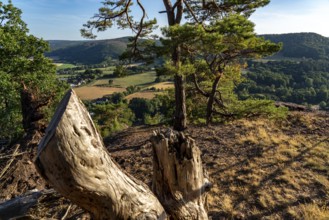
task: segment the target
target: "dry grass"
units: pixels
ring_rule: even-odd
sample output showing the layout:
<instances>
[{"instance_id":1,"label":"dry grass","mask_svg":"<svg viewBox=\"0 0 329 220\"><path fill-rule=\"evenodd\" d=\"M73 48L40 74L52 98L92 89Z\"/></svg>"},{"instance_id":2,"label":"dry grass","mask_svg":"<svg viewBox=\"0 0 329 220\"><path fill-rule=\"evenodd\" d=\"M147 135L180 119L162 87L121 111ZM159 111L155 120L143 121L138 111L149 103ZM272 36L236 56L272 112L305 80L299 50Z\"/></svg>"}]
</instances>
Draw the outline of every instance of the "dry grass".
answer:
<instances>
[{"instance_id":1,"label":"dry grass","mask_svg":"<svg viewBox=\"0 0 329 220\"><path fill-rule=\"evenodd\" d=\"M123 92L126 90L123 88L105 87L91 86L90 86L86 86L82 87L76 88L74 90L77 94L82 100L90 100L103 97L104 95L108 95L113 93L116 92Z\"/></svg>"},{"instance_id":2,"label":"dry grass","mask_svg":"<svg viewBox=\"0 0 329 220\"><path fill-rule=\"evenodd\" d=\"M329 115L322 115L293 113L287 120L279 123L263 119L244 120L234 121L230 123L205 127L196 126L190 127L186 132L195 139L202 152L202 160L208 171L213 185L208 197L209 215L214 219L329 219L329 139ZM122 158L126 158L121 165L129 172L149 185L151 180L150 168L152 163L151 149L133 150L126 146L136 146L140 142L145 140L139 131L134 135L130 134L124 138L117 136L111 143L112 156L120 162ZM121 147L125 143L125 150ZM142 173L140 167L144 167Z\"/></svg>"},{"instance_id":3,"label":"dry grass","mask_svg":"<svg viewBox=\"0 0 329 220\"><path fill-rule=\"evenodd\" d=\"M112 86L108 85L109 78L97 80L90 85L77 88L74 89L80 98L84 100L90 100L103 97L104 95L108 95L117 92L124 92L128 86L137 86L141 88L149 88L154 87L158 89L164 89L173 87L172 83L164 82L155 84L153 83L156 77L155 71L153 71L132 75L126 77L120 78L111 78L113 81ZM136 97L143 98L151 99L158 93L153 91L142 91L144 92L133 93L125 98L129 100Z\"/></svg>"},{"instance_id":4,"label":"dry grass","mask_svg":"<svg viewBox=\"0 0 329 220\"><path fill-rule=\"evenodd\" d=\"M320 206L314 203L312 204L302 204L295 207L288 208L288 211L287 211L291 218L291 219L295 219L314 220L325 220L329 219L329 212L328 207L322 206Z\"/></svg>"},{"instance_id":5,"label":"dry grass","mask_svg":"<svg viewBox=\"0 0 329 220\"><path fill-rule=\"evenodd\" d=\"M125 88L129 86L137 86L143 88L144 88L153 84L156 78L156 74L155 71L148 71L150 72L146 72L139 74L130 75L126 77L118 78L111 78L114 81L113 82L112 84L113 86ZM93 84L93 86L100 85L108 85L108 81L110 78L109 78L104 79L96 80Z\"/></svg>"},{"instance_id":6,"label":"dry grass","mask_svg":"<svg viewBox=\"0 0 329 220\"><path fill-rule=\"evenodd\" d=\"M202 153L202 160L209 174L213 186L208 196L209 214L212 219L300 219L310 220L329 219L329 115L316 115L312 113L303 115L298 113L290 116L287 121L278 124L268 120L260 119L234 121L230 123L206 127L198 126L188 128L186 133L194 138ZM142 128L133 127L119 133L110 139L108 148L112 156L125 171L140 179L150 186L152 177L152 147L148 140L156 127ZM53 207L61 206L61 211L58 215L52 214L46 206L35 216L51 218L62 218L69 209L69 216L73 216L73 210L69 208L67 201L55 200L50 200L49 204Z\"/></svg>"},{"instance_id":7,"label":"dry grass","mask_svg":"<svg viewBox=\"0 0 329 220\"><path fill-rule=\"evenodd\" d=\"M146 89L148 89L153 88L162 90L174 88L174 84L171 82L159 82L161 83L157 83L147 87Z\"/></svg>"},{"instance_id":8,"label":"dry grass","mask_svg":"<svg viewBox=\"0 0 329 220\"><path fill-rule=\"evenodd\" d=\"M328 219L329 197L329 121L328 116L322 117L316 117L309 114L304 115L298 113L287 121L279 125L263 119L236 121L221 127L214 126L203 137L200 131L193 131L198 142L206 145L204 157L205 161L216 161L220 164L219 169L211 162L206 162L210 175L222 194L211 191L211 197L210 206L214 209L211 213L214 219L225 217L229 219L238 219L242 218L251 219ZM214 145L215 141L219 144ZM212 144L208 143L212 140Z\"/></svg>"},{"instance_id":9,"label":"dry grass","mask_svg":"<svg viewBox=\"0 0 329 220\"><path fill-rule=\"evenodd\" d=\"M125 99L130 100L134 98L141 98L150 99L154 98L156 94L161 94L162 92L145 91L144 91L139 92L135 93L129 95L125 97Z\"/></svg>"}]
</instances>

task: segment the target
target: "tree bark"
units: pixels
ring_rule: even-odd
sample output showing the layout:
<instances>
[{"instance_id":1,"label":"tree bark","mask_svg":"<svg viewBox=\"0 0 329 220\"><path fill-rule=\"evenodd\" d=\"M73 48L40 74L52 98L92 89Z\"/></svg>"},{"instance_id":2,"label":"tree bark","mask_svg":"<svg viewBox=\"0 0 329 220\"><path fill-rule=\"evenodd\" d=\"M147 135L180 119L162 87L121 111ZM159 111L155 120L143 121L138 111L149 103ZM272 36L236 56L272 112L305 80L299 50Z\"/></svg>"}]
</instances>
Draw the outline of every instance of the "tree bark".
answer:
<instances>
[{"instance_id":1,"label":"tree bark","mask_svg":"<svg viewBox=\"0 0 329 220\"><path fill-rule=\"evenodd\" d=\"M32 88L27 88L25 84L23 82L23 87L20 94L21 104L22 113L23 119L22 123L25 132L28 133L32 131L44 132L46 126L44 122L45 115L43 111L42 112L42 108L50 104L51 98L50 100L51 95L49 96L42 97L37 95L35 91L34 92Z\"/></svg>"},{"instance_id":2,"label":"tree bark","mask_svg":"<svg viewBox=\"0 0 329 220\"><path fill-rule=\"evenodd\" d=\"M178 131L182 131L186 129L187 125L186 103L185 86L185 77L177 73L174 78L175 84L174 82L175 88L175 111L173 128ZM179 25L181 21L183 14L183 0L176 0L174 6L172 4L170 0L163 0L164 5L166 9L168 24L170 26ZM180 49L180 45L177 45L172 48L172 52L171 57L173 64L178 70L180 67L180 60L181 54ZM176 9L176 14L175 12Z\"/></svg>"},{"instance_id":3,"label":"tree bark","mask_svg":"<svg viewBox=\"0 0 329 220\"><path fill-rule=\"evenodd\" d=\"M206 208L207 204L206 194L209 190L211 185L203 168L199 148L196 147L194 140L179 132L169 130L163 133L157 132L151 139L153 147L153 182L152 189L162 204L165 208L167 213L174 219L185 220L183 219L198 220L208 219Z\"/></svg>"},{"instance_id":4,"label":"tree bark","mask_svg":"<svg viewBox=\"0 0 329 220\"><path fill-rule=\"evenodd\" d=\"M215 96L217 91L218 86L221 76L220 74L218 77L217 75L212 85L212 89L209 95L208 101L207 101L206 118L206 123L207 125L211 123L212 119L212 117L214 109Z\"/></svg>"},{"instance_id":5,"label":"tree bark","mask_svg":"<svg viewBox=\"0 0 329 220\"><path fill-rule=\"evenodd\" d=\"M38 149L38 155L35 163L41 175L59 192L73 202L92 213L95 219L167 219L166 214L162 206L159 201L149 189L146 185L125 173L121 170L111 158L104 146L102 140L95 127L87 111L81 102L71 89L63 99L46 131L46 135L41 142Z\"/></svg>"},{"instance_id":6,"label":"tree bark","mask_svg":"<svg viewBox=\"0 0 329 220\"><path fill-rule=\"evenodd\" d=\"M186 103L185 87L185 83L184 76L176 74L175 77L175 83L174 81L175 87L175 102L176 106L175 111L175 117L174 124L173 128L177 131L183 131L186 129L187 125Z\"/></svg>"}]
</instances>

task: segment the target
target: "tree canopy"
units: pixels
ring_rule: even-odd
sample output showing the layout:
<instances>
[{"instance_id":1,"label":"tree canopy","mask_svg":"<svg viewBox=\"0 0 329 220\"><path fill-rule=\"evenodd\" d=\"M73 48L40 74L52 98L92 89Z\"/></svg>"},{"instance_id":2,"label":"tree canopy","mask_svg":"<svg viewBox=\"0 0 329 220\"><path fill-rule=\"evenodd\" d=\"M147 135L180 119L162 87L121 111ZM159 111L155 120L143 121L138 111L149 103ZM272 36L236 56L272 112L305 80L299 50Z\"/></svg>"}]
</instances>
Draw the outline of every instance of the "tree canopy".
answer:
<instances>
[{"instance_id":1,"label":"tree canopy","mask_svg":"<svg viewBox=\"0 0 329 220\"><path fill-rule=\"evenodd\" d=\"M212 91L207 94L203 92L208 97L207 117L210 118L213 110L214 97L217 92L218 83L224 69L227 64L244 57L269 54L278 51L279 46L263 40L262 38L257 38L254 32L254 26L248 19L251 14L258 8L268 4L270 0L247 0L243 1L229 0L202 1L182 0L171 1L169 0L163 0L163 5L165 10L160 12L167 14L168 27L163 27L162 45L157 44L154 40L156 36L152 35L154 29L157 28L156 22L156 18L148 19L146 10L141 0L135 0L109 0L103 2L103 5L91 20L86 23L81 31L82 35L91 38L96 38L94 31L104 31L116 24L119 28L131 28L136 35L131 38L131 42L128 54L138 59L144 58L157 57L165 54L170 59L171 72L174 76L175 86L175 103L176 108L174 118L174 129L183 131L186 127L186 108L185 79L187 72L191 73L195 67L187 69L184 65L200 59L208 63L208 70L214 75L215 79ZM131 13L133 3L137 5L141 13L139 19L135 20Z\"/></svg>"},{"instance_id":2,"label":"tree canopy","mask_svg":"<svg viewBox=\"0 0 329 220\"><path fill-rule=\"evenodd\" d=\"M22 122L21 97L20 93L24 86L33 91L35 96L44 99L55 100L58 93L63 87L59 86L59 82L56 80L55 71L55 67L50 59L46 58L44 54L49 48L47 42L32 35L30 35L27 26L21 18L22 11L15 7L9 0L8 4L0 3L0 119L2 127L0 134L0 138L10 139L16 137L23 132Z\"/></svg>"}]
</instances>

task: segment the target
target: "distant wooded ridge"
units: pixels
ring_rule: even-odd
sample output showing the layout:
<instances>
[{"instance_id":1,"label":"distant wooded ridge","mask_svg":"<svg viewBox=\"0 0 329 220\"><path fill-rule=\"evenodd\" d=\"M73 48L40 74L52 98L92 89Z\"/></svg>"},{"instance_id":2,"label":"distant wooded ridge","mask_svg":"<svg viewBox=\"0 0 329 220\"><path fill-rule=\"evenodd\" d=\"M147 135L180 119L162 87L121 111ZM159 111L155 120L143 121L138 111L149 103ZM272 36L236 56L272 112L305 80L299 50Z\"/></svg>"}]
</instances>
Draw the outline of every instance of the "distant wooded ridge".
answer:
<instances>
[{"instance_id":1,"label":"distant wooded ridge","mask_svg":"<svg viewBox=\"0 0 329 220\"><path fill-rule=\"evenodd\" d=\"M315 33L290 33L286 34L279 34L259 35L276 43L283 42L283 47L281 51L272 57L283 58L304 58L317 60L322 59L329 60L329 38L320 35Z\"/></svg>"},{"instance_id":2,"label":"distant wooded ridge","mask_svg":"<svg viewBox=\"0 0 329 220\"><path fill-rule=\"evenodd\" d=\"M49 40L51 51L45 55L51 58L58 62L62 62L69 63L86 65L93 64L98 64L103 62L109 59L117 59L124 51L128 42L129 37L122 37L122 38L103 40L83 40L79 41L59 40Z\"/></svg>"},{"instance_id":3,"label":"distant wooded ridge","mask_svg":"<svg viewBox=\"0 0 329 220\"><path fill-rule=\"evenodd\" d=\"M269 99L279 101L290 102L307 105L317 105L322 109L329 110L329 38L313 33L299 33L297 34L263 35L263 37L277 43L282 41L283 45L282 50L270 57L260 60L252 60L248 61L248 67L245 76L246 80L238 86L237 91L240 98L248 98L252 97L258 99Z\"/></svg>"},{"instance_id":4,"label":"distant wooded ridge","mask_svg":"<svg viewBox=\"0 0 329 220\"><path fill-rule=\"evenodd\" d=\"M122 52L126 49L129 37L124 37L120 38L103 40L82 40L78 41L60 40L49 40L51 51L46 55L53 58L57 61L78 64L98 64L107 60L108 59L117 59ZM275 34L259 35L276 43L281 42L283 43L283 47L281 51L272 57L277 59L294 58L300 59L301 58L312 59L316 60L323 59L329 60L329 38L320 35L315 33L290 33L286 34Z\"/></svg>"}]
</instances>

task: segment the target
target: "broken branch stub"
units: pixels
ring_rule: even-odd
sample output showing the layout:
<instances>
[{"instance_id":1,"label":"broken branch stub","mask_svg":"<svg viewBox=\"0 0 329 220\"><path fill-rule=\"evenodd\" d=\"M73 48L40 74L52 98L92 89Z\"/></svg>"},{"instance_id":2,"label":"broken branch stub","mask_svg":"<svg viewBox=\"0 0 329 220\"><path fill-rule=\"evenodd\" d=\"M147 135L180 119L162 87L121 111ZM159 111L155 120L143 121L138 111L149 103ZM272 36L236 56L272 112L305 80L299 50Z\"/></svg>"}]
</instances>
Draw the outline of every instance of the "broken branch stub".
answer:
<instances>
[{"instance_id":1,"label":"broken branch stub","mask_svg":"<svg viewBox=\"0 0 329 220\"><path fill-rule=\"evenodd\" d=\"M162 204L168 214L174 219L192 219L199 220L208 219L206 207L207 206L206 197L211 185L208 179L206 172L203 168L201 158L201 154L199 149L192 138L186 136L181 132L177 132L169 129L165 132L155 132L154 136L151 138L153 149L153 182L152 187L154 192Z\"/></svg>"},{"instance_id":2,"label":"broken branch stub","mask_svg":"<svg viewBox=\"0 0 329 220\"><path fill-rule=\"evenodd\" d=\"M36 164L41 175L59 192L73 202L92 213L95 219L166 219L166 215L162 206L158 200L145 184L130 176L120 169L112 159L103 144L102 139L98 133L88 112L72 89L65 96L61 102L53 118L46 131L46 135L39 144L38 153Z\"/></svg>"}]
</instances>

